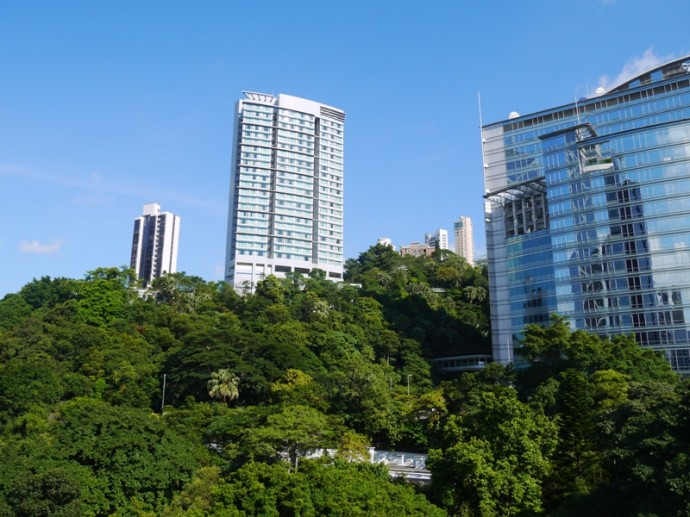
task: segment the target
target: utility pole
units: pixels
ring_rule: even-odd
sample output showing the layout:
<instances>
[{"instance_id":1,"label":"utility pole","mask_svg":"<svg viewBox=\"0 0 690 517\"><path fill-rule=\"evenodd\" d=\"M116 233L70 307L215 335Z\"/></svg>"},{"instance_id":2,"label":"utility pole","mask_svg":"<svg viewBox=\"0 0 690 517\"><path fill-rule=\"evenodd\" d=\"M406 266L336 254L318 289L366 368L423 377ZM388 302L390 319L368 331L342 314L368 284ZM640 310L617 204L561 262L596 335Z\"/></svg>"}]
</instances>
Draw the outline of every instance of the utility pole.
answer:
<instances>
[{"instance_id":1,"label":"utility pole","mask_svg":"<svg viewBox=\"0 0 690 517\"><path fill-rule=\"evenodd\" d=\"M166 374L163 374L163 379L162 396L161 411L161 415L163 414L165 402L165 398L166 380Z\"/></svg>"}]
</instances>

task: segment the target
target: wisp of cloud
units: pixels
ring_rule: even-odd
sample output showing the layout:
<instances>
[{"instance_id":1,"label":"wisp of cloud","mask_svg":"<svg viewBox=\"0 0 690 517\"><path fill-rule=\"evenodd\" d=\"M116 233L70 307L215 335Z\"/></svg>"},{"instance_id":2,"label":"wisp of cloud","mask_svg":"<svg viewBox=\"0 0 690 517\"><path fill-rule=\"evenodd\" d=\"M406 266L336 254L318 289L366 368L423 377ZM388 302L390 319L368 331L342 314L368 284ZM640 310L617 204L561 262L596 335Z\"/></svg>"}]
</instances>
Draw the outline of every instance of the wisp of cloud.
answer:
<instances>
[{"instance_id":1,"label":"wisp of cloud","mask_svg":"<svg viewBox=\"0 0 690 517\"><path fill-rule=\"evenodd\" d=\"M27 253L49 255L58 252L61 248L63 241L61 240L56 240L51 243L42 243L37 239L30 241L22 240L19 246L19 250L23 253Z\"/></svg>"}]
</instances>

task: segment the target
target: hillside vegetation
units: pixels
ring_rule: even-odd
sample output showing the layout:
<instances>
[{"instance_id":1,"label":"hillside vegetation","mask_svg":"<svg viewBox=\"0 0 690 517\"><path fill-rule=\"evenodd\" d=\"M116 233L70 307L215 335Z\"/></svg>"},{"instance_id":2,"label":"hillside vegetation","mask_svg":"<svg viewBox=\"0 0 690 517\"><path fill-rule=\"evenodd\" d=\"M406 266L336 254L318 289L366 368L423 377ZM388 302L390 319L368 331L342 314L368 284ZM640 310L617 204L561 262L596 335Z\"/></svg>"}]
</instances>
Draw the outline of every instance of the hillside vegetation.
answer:
<instances>
[{"instance_id":1,"label":"hillside vegetation","mask_svg":"<svg viewBox=\"0 0 690 517\"><path fill-rule=\"evenodd\" d=\"M0 515L556 515L683 515L689 511L690 392L662 359L625 336L609 341L579 332L571 333L560 319L547 329L528 327L523 345L530 364L518 370L491 364L483 371L440 383L428 361L434 357L490 352L486 271L446 251L424 258L401 257L387 247L375 246L347 264L347 284L334 284L318 270L309 277L265 278L253 294L239 295L227 285L177 273L158 279L143 297L128 269L104 268L87 273L83 280L41 277L0 302ZM426 489L390 480L385 467L366 463L367 447L428 453L434 482ZM335 456L314 460L304 459L305 453L322 448L337 449Z\"/></svg>"}]
</instances>

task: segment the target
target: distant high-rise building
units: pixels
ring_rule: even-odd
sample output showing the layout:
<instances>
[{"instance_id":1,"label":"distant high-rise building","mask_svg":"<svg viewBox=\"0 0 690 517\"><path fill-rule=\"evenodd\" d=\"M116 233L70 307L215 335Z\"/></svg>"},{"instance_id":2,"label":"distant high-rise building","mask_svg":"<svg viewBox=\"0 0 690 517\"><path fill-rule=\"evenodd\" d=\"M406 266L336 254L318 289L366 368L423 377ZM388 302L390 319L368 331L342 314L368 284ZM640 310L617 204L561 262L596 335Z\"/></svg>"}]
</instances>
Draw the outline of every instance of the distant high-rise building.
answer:
<instances>
[{"instance_id":1,"label":"distant high-rise building","mask_svg":"<svg viewBox=\"0 0 690 517\"><path fill-rule=\"evenodd\" d=\"M244 91L246 97L237 102L230 188L225 278L238 289L253 289L258 281L269 275L283 276L289 272L308 274L314 269L324 270L328 279L339 281L343 275L343 165L345 113L341 110L309 100L281 94L277 96Z\"/></svg>"},{"instance_id":2,"label":"distant high-rise building","mask_svg":"<svg viewBox=\"0 0 690 517\"><path fill-rule=\"evenodd\" d=\"M461 216L454 224L455 252L456 254L465 258L468 264L474 265L474 247L472 223L471 217Z\"/></svg>"},{"instance_id":3,"label":"distant high-rise building","mask_svg":"<svg viewBox=\"0 0 690 517\"><path fill-rule=\"evenodd\" d=\"M180 217L168 212L161 212L158 203L144 204L143 215L135 219L132 243L130 267L135 270L137 277L143 281L144 285L148 285L154 279L168 273L176 273L179 237Z\"/></svg>"},{"instance_id":4,"label":"distant high-rise building","mask_svg":"<svg viewBox=\"0 0 690 517\"><path fill-rule=\"evenodd\" d=\"M449 249L448 240L448 234L447 230L443 229L439 229L436 233L431 233L425 234L425 242L428 246L436 248L445 250Z\"/></svg>"},{"instance_id":5,"label":"distant high-rise building","mask_svg":"<svg viewBox=\"0 0 690 517\"><path fill-rule=\"evenodd\" d=\"M526 115L514 112L505 120L483 126L486 237L487 241L493 359L507 364L519 355L519 339L526 324L548 324L553 313L563 315L572 327L605 336L633 334L640 345L661 351L677 371L690 374L690 103L690 56L648 69L608 90L598 89L593 96Z\"/></svg>"},{"instance_id":6,"label":"distant high-rise building","mask_svg":"<svg viewBox=\"0 0 690 517\"><path fill-rule=\"evenodd\" d=\"M391 239L387 237L382 237L378 239L377 243L378 245L387 246L395 250L396 248Z\"/></svg>"}]
</instances>

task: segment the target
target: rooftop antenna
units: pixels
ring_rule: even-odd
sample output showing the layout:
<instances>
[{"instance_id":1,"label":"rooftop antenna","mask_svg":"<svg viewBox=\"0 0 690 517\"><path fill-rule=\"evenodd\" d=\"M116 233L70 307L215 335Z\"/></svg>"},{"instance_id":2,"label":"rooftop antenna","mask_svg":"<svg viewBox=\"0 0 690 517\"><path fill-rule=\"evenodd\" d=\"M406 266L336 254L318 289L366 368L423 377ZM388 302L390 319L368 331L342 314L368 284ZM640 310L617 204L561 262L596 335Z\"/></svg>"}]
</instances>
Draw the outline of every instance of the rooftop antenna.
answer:
<instances>
[{"instance_id":1,"label":"rooftop antenna","mask_svg":"<svg viewBox=\"0 0 690 517\"><path fill-rule=\"evenodd\" d=\"M482 114L481 99L480 92L477 93L478 103L478 107L479 125L481 146L482 160L482 166L484 183L485 193L486 191L486 176L485 172L488 167L486 160L485 153L485 141L483 135L483 125Z\"/></svg>"}]
</instances>

